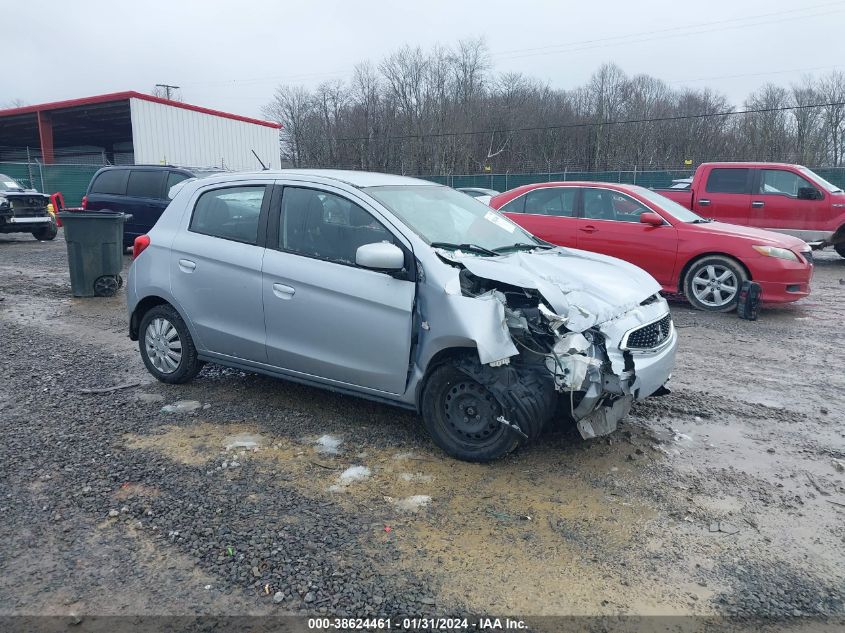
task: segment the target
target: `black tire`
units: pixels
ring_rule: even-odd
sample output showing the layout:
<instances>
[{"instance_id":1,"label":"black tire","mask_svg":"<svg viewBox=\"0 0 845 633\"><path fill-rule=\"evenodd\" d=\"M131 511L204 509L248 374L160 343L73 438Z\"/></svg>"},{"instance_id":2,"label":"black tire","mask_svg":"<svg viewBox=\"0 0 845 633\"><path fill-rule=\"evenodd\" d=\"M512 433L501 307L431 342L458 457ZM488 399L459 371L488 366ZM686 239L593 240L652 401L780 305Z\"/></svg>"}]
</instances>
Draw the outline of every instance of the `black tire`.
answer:
<instances>
[{"instance_id":1,"label":"black tire","mask_svg":"<svg viewBox=\"0 0 845 633\"><path fill-rule=\"evenodd\" d=\"M189 331L182 318L174 308L167 304L155 306L145 313L140 323L138 341L142 359L149 372L159 381L170 384L182 384L190 381L198 374L204 364L198 358L197 352ZM157 319L172 325L178 336L181 352L175 366L171 369L164 359L166 354L158 353L164 349L159 345L157 349L155 344L166 339L166 335L156 336L155 330L151 330L153 345L148 344L148 329L152 324L159 325ZM172 363L174 358L169 358ZM148 350L152 347L153 351Z\"/></svg>"},{"instance_id":2,"label":"black tire","mask_svg":"<svg viewBox=\"0 0 845 633\"><path fill-rule=\"evenodd\" d=\"M746 271L737 261L730 257L719 255L712 255L703 258L695 262L688 270L683 281L683 290L687 299L696 309L713 312L730 312L736 308L741 286L748 278ZM722 281L715 281L725 273L729 276ZM710 280L716 285L710 286Z\"/></svg>"},{"instance_id":3,"label":"black tire","mask_svg":"<svg viewBox=\"0 0 845 633\"><path fill-rule=\"evenodd\" d=\"M549 384L542 384L538 377L527 371L520 373L517 369L507 366L497 368L483 367L476 361L462 360L441 365L434 369L426 382L421 401L421 411L425 426L437 445L453 457L469 462L489 462L507 455L523 442L537 438L554 410L555 399L553 387ZM512 424L518 425L522 434L498 421L500 416Z\"/></svg>"},{"instance_id":4,"label":"black tire","mask_svg":"<svg viewBox=\"0 0 845 633\"><path fill-rule=\"evenodd\" d=\"M845 242L841 242L839 243L834 245L834 249L841 257L845 258Z\"/></svg>"},{"instance_id":5,"label":"black tire","mask_svg":"<svg viewBox=\"0 0 845 633\"><path fill-rule=\"evenodd\" d=\"M58 232L58 228L55 222L51 222L48 226L38 229L32 232L33 237L38 240L43 241L52 241L56 237Z\"/></svg>"}]
</instances>

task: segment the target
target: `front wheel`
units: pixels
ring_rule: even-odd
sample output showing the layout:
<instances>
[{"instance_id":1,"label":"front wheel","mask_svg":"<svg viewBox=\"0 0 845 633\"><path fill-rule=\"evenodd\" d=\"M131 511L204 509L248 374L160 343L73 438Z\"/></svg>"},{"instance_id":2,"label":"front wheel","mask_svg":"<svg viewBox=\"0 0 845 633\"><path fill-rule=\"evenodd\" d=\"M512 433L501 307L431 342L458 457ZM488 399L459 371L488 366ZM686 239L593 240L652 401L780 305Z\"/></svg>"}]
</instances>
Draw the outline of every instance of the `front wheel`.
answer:
<instances>
[{"instance_id":1,"label":"front wheel","mask_svg":"<svg viewBox=\"0 0 845 633\"><path fill-rule=\"evenodd\" d=\"M474 462L487 462L503 457L515 449L519 443L520 437L498 420L503 414L503 408L494 395L484 386L463 372L449 365L444 365L434 369L427 382L422 400L422 416L426 427L436 444L451 456L462 460Z\"/></svg>"},{"instance_id":2,"label":"front wheel","mask_svg":"<svg viewBox=\"0 0 845 633\"><path fill-rule=\"evenodd\" d=\"M149 372L159 381L171 384L180 384L192 380L201 370L203 363L199 360L193 341L186 325L181 317L173 307L168 305L158 305L149 310L142 318L139 329L139 347L143 361Z\"/></svg>"},{"instance_id":3,"label":"front wheel","mask_svg":"<svg viewBox=\"0 0 845 633\"><path fill-rule=\"evenodd\" d=\"M706 257L696 262L690 267L685 276L683 286L685 295L689 301L695 308L706 311L719 312L728 312L736 308L741 284L747 280L748 276L742 266L735 260L726 256L715 255Z\"/></svg>"},{"instance_id":4,"label":"front wheel","mask_svg":"<svg viewBox=\"0 0 845 633\"><path fill-rule=\"evenodd\" d=\"M834 245L834 249L841 257L845 258L845 242L841 242L839 243Z\"/></svg>"},{"instance_id":5,"label":"front wheel","mask_svg":"<svg viewBox=\"0 0 845 633\"><path fill-rule=\"evenodd\" d=\"M51 222L48 226L40 228L32 232L34 238L40 241L52 241L56 237L58 232L58 228L55 222Z\"/></svg>"}]
</instances>

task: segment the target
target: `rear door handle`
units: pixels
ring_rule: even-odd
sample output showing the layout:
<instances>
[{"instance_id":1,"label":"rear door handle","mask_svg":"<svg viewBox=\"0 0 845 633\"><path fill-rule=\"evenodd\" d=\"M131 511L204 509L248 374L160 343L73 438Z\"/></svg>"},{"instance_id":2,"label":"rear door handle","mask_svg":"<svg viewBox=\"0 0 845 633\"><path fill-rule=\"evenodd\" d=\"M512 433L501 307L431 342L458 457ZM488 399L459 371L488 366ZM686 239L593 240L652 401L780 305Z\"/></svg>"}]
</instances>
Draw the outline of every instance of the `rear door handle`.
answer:
<instances>
[{"instance_id":1,"label":"rear door handle","mask_svg":"<svg viewBox=\"0 0 845 633\"><path fill-rule=\"evenodd\" d=\"M273 283L273 292L278 298L287 300L292 298L295 293L295 288L284 284L278 283Z\"/></svg>"},{"instance_id":2,"label":"rear door handle","mask_svg":"<svg viewBox=\"0 0 845 633\"><path fill-rule=\"evenodd\" d=\"M712 202L708 199L699 199L698 204L701 206L709 206L711 203Z\"/></svg>"},{"instance_id":3,"label":"rear door handle","mask_svg":"<svg viewBox=\"0 0 845 633\"><path fill-rule=\"evenodd\" d=\"M178 263L180 268L184 272L189 273L193 272L196 267L196 263L190 260L184 259L180 259Z\"/></svg>"},{"instance_id":4,"label":"rear door handle","mask_svg":"<svg viewBox=\"0 0 845 633\"><path fill-rule=\"evenodd\" d=\"M754 208L761 208L765 205L764 201L752 201L751 206Z\"/></svg>"},{"instance_id":5,"label":"rear door handle","mask_svg":"<svg viewBox=\"0 0 845 633\"><path fill-rule=\"evenodd\" d=\"M580 227L581 232L582 231L588 233L593 233L597 231L595 227L591 225L586 225L588 226Z\"/></svg>"}]
</instances>

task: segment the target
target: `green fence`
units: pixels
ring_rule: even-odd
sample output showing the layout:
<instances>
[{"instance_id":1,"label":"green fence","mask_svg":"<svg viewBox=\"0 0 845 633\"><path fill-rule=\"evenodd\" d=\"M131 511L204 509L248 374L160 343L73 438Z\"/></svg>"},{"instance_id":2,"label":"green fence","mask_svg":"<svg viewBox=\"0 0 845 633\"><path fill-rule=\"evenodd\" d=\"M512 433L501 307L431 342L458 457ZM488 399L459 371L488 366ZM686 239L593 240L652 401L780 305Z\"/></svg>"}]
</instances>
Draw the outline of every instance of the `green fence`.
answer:
<instances>
[{"instance_id":1,"label":"green fence","mask_svg":"<svg viewBox=\"0 0 845 633\"><path fill-rule=\"evenodd\" d=\"M421 176L425 179L456 188L463 187L479 187L505 191L519 186L541 182L562 181L584 181L635 184L647 187L669 187L675 179L692 177L694 170L653 170L647 171L625 170L595 172L571 171L541 173L452 175L430 176ZM840 188L845 189L845 167L837 168L813 168L814 172Z\"/></svg>"},{"instance_id":2,"label":"green fence","mask_svg":"<svg viewBox=\"0 0 845 633\"><path fill-rule=\"evenodd\" d=\"M674 179L691 177L694 170L615 170L594 172L584 171L571 171L536 173L479 174L425 176L421 178L453 187L481 187L504 191L526 184L554 181L585 181L635 184L647 187L668 187ZM47 193L62 192L67 206L79 206L94 173L99 169L100 165L56 164L45 165L40 163L14 162L0 162L0 173L10 176L25 185ZM816 174L845 190L845 167L833 168L814 168Z\"/></svg>"},{"instance_id":3,"label":"green fence","mask_svg":"<svg viewBox=\"0 0 845 633\"><path fill-rule=\"evenodd\" d=\"M79 206L93 175L101 167L97 165L49 164L18 162L0 162L0 173L11 177L25 186L50 194L61 191L67 206Z\"/></svg>"}]
</instances>

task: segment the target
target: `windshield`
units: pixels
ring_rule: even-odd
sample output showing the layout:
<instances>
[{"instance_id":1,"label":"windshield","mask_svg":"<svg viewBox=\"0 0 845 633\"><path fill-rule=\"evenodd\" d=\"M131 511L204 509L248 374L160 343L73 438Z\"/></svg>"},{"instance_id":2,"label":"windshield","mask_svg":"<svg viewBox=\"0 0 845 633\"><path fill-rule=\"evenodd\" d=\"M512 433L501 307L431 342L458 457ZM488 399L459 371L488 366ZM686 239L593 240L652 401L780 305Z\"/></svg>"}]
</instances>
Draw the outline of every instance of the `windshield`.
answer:
<instances>
[{"instance_id":1,"label":"windshield","mask_svg":"<svg viewBox=\"0 0 845 633\"><path fill-rule=\"evenodd\" d=\"M633 186L632 189L641 196L667 212L681 222L690 223L701 222L705 221L702 217L696 214L689 209L670 199L652 190L638 186Z\"/></svg>"},{"instance_id":2,"label":"windshield","mask_svg":"<svg viewBox=\"0 0 845 633\"><path fill-rule=\"evenodd\" d=\"M0 174L0 191L22 191L25 189L12 178L2 174Z\"/></svg>"},{"instance_id":3,"label":"windshield","mask_svg":"<svg viewBox=\"0 0 845 633\"><path fill-rule=\"evenodd\" d=\"M442 245L469 245L477 247L473 250L504 251L511 247L528 246L536 247L543 244L520 227L491 208L471 197L447 187L437 186L403 186L368 187L365 191L388 208L406 225L429 244Z\"/></svg>"},{"instance_id":4,"label":"windshield","mask_svg":"<svg viewBox=\"0 0 845 633\"><path fill-rule=\"evenodd\" d=\"M823 178L818 175L811 170L803 166L798 168L801 172L811 177L818 184L825 188L828 192L833 193L837 193L842 191L842 189L831 183L827 181Z\"/></svg>"}]
</instances>

